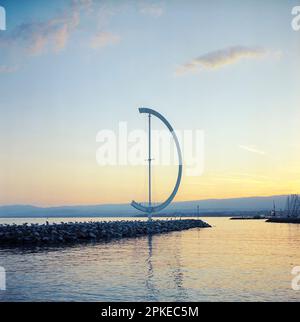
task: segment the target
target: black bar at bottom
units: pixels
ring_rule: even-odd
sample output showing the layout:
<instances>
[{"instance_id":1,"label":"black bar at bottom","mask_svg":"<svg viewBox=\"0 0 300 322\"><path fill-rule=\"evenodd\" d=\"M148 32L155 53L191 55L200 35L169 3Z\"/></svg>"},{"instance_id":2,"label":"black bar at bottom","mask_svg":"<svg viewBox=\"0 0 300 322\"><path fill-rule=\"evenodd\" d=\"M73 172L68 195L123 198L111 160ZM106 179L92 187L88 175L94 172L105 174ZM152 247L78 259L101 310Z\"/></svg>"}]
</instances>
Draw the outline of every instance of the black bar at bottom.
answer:
<instances>
[{"instance_id":1,"label":"black bar at bottom","mask_svg":"<svg viewBox=\"0 0 300 322\"><path fill-rule=\"evenodd\" d=\"M212 319L222 317L222 320L227 317L233 320L235 319L241 321L244 317L256 319L259 312L259 318L264 313L268 316L270 312L275 313L277 317L287 318L287 314L297 314L299 310L299 303L192 303L188 302L184 303L168 303L164 302L150 303L132 303L128 302L112 303L54 303L0 303L0 321L38 321L61 321L62 319L87 322L94 321L110 321L119 320L126 321L161 319L173 320L174 319L180 320L191 319L200 321L206 318ZM259 305L259 311L254 307Z\"/></svg>"}]
</instances>

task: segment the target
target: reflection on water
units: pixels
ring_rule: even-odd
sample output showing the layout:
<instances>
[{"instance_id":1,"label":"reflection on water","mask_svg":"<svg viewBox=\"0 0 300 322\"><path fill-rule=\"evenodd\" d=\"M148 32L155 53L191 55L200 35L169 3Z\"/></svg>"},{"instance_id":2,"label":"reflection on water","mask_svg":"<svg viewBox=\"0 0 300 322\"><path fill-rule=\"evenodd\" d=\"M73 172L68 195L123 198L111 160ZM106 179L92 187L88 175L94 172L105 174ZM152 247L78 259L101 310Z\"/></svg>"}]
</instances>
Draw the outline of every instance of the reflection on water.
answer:
<instances>
[{"instance_id":1,"label":"reflection on water","mask_svg":"<svg viewBox=\"0 0 300 322\"><path fill-rule=\"evenodd\" d=\"M147 237L148 241L148 250L149 250L148 254L149 254L146 260L146 264L148 265L147 273L146 284L145 282L147 289L149 298L154 301L157 301L158 296L157 292L155 288L154 280L153 276L154 276L153 272L152 257L152 235L150 235Z\"/></svg>"},{"instance_id":2,"label":"reflection on water","mask_svg":"<svg viewBox=\"0 0 300 322\"><path fill-rule=\"evenodd\" d=\"M115 241L108 243L100 243L61 248L0 249L0 265L7 269L7 292L0 292L0 300L11 301L64 301L68 300L79 301L213 301L255 300L262 301L300 301L300 292L291 290L291 281L293 277L290 270L295 266L300 266L299 248L300 244L300 225L278 224L266 223L262 221L231 221L226 218L205 218L214 227L210 229L193 229L186 231Z\"/></svg>"}]
</instances>

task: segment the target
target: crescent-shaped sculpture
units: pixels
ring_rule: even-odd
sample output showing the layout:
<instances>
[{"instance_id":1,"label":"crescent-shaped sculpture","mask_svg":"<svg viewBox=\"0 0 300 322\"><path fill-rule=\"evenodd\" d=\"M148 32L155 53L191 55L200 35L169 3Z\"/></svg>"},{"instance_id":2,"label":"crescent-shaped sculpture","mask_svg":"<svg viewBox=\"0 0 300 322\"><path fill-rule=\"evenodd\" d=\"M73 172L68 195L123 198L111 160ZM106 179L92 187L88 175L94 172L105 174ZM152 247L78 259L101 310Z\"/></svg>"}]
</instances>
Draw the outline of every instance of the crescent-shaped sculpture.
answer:
<instances>
[{"instance_id":1,"label":"crescent-shaped sculpture","mask_svg":"<svg viewBox=\"0 0 300 322\"><path fill-rule=\"evenodd\" d=\"M170 204L174 198L179 188L181 180L182 174L182 156L180 147L178 139L174 130L170 124L166 119L166 118L156 111L152 109L148 108L139 108L139 112L144 114L148 114L149 118L149 156L148 160L149 164L149 206L144 206L134 201L130 204L136 209L148 213L148 218L151 219L151 214L154 212L159 212ZM172 192L168 198L162 203L156 206L152 206L151 201L151 160L152 162L151 155L151 116L154 116L161 120L164 123L171 133L175 142L176 147L178 156L178 163L179 161L178 169L178 173L176 183L174 188Z\"/></svg>"}]
</instances>

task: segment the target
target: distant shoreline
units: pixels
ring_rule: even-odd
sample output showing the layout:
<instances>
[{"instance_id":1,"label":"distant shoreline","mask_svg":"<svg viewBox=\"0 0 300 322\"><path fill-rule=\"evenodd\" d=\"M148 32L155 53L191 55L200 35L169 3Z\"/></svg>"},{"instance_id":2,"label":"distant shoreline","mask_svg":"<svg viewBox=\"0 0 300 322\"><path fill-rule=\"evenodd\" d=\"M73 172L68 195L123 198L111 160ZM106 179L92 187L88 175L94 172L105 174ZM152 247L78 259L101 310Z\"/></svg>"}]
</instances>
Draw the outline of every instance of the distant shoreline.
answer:
<instances>
[{"instance_id":1,"label":"distant shoreline","mask_svg":"<svg viewBox=\"0 0 300 322\"><path fill-rule=\"evenodd\" d=\"M0 216L0 220L3 219L49 219L62 218L66 219L71 218L69 219L76 218L137 218L135 219L142 218L147 218L147 215L92 215L68 215L70 216L62 215L58 215L44 216L46 215L38 216L20 216L15 215L11 216ZM226 217L230 218L231 217L238 218L240 217L240 213L235 215L231 213L232 214L227 214L217 213L209 214L205 213L205 214L196 215L188 214L181 214L183 215L175 214L160 214L154 215L151 217L156 218L190 218L201 219L201 217L222 217L226 218Z\"/></svg>"},{"instance_id":2,"label":"distant shoreline","mask_svg":"<svg viewBox=\"0 0 300 322\"><path fill-rule=\"evenodd\" d=\"M164 211L159 216L187 215L214 216L245 216L264 215L269 214L273 206L274 201L278 209L284 208L287 195L275 195L277 196L259 197L246 197L234 198L198 200L174 202ZM122 216L127 217L143 215L133 209L129 204L109 204L87 205L76 205L54 206L45 207L29 205L0 205L0 217L5 218L16 217L21 218L46 217L95 217L104 216L111 217Z\"/></svg>"}]
</instances>

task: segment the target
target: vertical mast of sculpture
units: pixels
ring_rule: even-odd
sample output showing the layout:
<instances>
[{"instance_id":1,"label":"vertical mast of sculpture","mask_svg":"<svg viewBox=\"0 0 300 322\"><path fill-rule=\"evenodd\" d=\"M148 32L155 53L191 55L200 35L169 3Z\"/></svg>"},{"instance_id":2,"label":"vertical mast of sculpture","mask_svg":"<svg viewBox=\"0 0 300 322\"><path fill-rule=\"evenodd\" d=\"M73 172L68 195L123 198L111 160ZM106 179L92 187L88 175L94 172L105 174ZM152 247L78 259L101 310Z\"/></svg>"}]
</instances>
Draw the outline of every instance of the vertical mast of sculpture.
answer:
<instances>
[{"instance_id":1,"label":"vertical mast of sculpture","mask_svg":"<svg viewBox=\"0 0 300 322\"><path fill-rule=\"evenodd\" d=\"M152 205L151 196L151 164L152 160L151 155L151 114L148 114L148 135L149 142L148 143L148 180L149 180L148 185L148 191L149 197L148 206L150 210L151 208L151 203ZM148 212L148 220L151 220L152 218L152 211Z\"/></svg>"}]
</instances>

